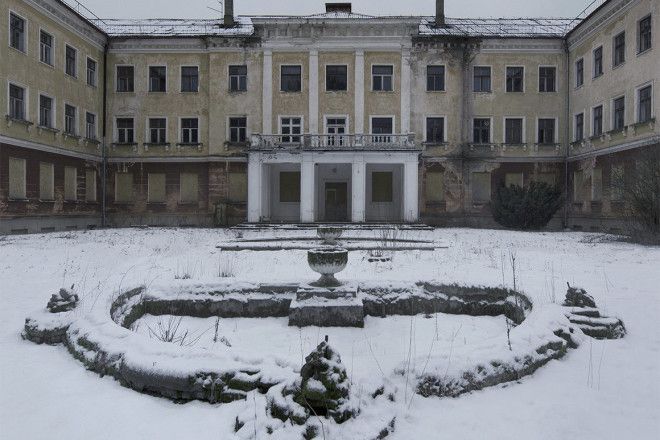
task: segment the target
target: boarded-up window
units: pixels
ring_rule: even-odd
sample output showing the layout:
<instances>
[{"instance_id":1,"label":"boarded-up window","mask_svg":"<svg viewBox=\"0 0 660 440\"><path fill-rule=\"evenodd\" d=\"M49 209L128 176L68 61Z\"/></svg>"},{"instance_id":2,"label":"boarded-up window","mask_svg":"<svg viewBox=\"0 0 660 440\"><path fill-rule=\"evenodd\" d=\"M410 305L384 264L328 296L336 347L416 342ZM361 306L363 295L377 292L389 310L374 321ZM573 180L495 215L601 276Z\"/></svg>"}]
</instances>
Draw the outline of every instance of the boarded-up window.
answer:
<instances>
[{"instance_id":1,"label":"boarded-up window","mask_svg":"<svg viewBox=\"0 0 660 440\"><path fill-rule=\"evenodd\" d=\"M243 202L247 200L247 173L232 173L230 172L228 176L229 182L229 192L228 196L230 201Z\"/></svg>"},{"instance_id":2,"label":"boarded-up window","mask_svg":"<svg viewBox=\"0 0 660 440\"><path fill-rule=\"evenodd\" d=\"M552 186L556 185L556 177L555 173L540 173L535 176L534 175L534 180L538 182L542 182Z\"/></svg>"},{"instance_id":3,"label":"boarded-up window","mask_svg":"<svg viewBox=\"0 0 660 440\"><path fill-rule=\"evenodd\" d=\"M132 202L134 197L133 190L133 177L132 173L116 173L115 178L116 179L115 186L115 203L125 203Z\"/></svg>"},{"instance_id":4,"label":"boarded-up window","mask_svg":"<svg viewBox=\"0 0 660 440\"><path fill-rule=\"evenodd\" d=\"M619 164L620 165L612 165L611 169L610 186L610 199L613 201L618 201L622 200L623 196L624 174L624 166Z\"/></svg>"},{"instance_id":5,"label":"boarded-up window","mask_svg":"<svg viewBox=\"0 0 660 440\"><path fill-rule=\"evenodd\" d=\"M166 175L163 173L148 173L148 203L162 203L166 201Z\"/></svg>"},{"instance_id":6,"label":"boarded-up window","mask_svg":"<svg viewBox=\"0 0 660 440\"><path fill-rule=\"evenodd\" d=\"M195 173L180 173L180 199L182 203L196 203L198 200L198 191L199 187L198 180L198 175Z\"/></svg>"},{"instance_id":7,"label":"boarded-up window","mask_svg":"<svg viewBox=\"0 0 660 440\"><path fill-rule=\"evenodd\" d=\"M485 203L490 202L491 198L491 174L486 172L476 172L472 174L472 198L473 202L478 203Z\"/></svg>"},{"instance_id":8,"label":"boarded-up window","mask_svg":"<svg viewBox=\"0 0 660 440\"><path fill-rule=\"evenodd\" d=\"M9 198L14 199L26 199L26 163L25 159L15 158L9 157Z\"/></svg>"},{"instance_id":9,"label":"boarded-up window","mask_svg":"<svg viewBox=\"0 0 660 440\"><path fill-rule=\"evenodd\" d=\"M444 173L436 171L431 171L426 173L426 202L441 202L445 200L444 193Z\"/></svg>"},{"instance_id":10,"label":"boarded-up window","mask_svg":"<svg viewBox=\"0 0 660 440\"><path fill-rule=\"evenodd\" d=\"M372 202L377 203L388 203L393 201L393 172L372 172Z\"/></svg>"},{"instance_id":11,"label":"boarded-up window","mask_svg":"<svg viewBox=\"0 0 660 440\"><path fill-rule=\"evenodd\" d=\"M300 185L301 173L296 171L292 172L280 172L280 186L279 190L280 194L280 202L285 203L300 203Z\"/></svg>"},{"instance_id":12,"label":"boarded-up window","mask_svg":"<svg viewBox=\"0 0 660 440\"><path fill-rule=\"evenodd\" d=\"M602 201L602 194L603 190L602 183L602 168L595 168L592 173L591 198L592 201Z\"/></svg>"},{"instance_id":13,"label":"boarded-up window","mask_svg":"<svg viewBox=\"0 0 660 440\"><path fill-rule=\"evenodd\" d=\"M54 200L54 164L41 162L39 170L39 200Z\"/></svg>"},{"instance_id":14,"label":"boarded-up window","mask_svg":"<svg viewBox=\"0 0 660 440\"><path fill-rule=\"evenodd\" d=\"M77 169L74 167L65 167L64 180L64 199L68 201L73 201L77 200Z\"/></svg>"},{"instance_id":15,"label":"boarded-up window","mask_svg":"<svg viewBox=\"0 0 660 440\"><path fill-rule=\"evenodd\" d=\"M506 187L517 186L522 187L523 185L523 173L506 173L505 176L505 185Z\"/></svg>"},{"instance_id":16,"label":"boarded-up window","mask_svg":"<svg viewBox=\"0 0 660 440\"><path fill-rule=\"evenodd\" d=\"M576 170L573 174L573 198L574 202L580 202L584 201L584 187L585 183L584 174L582 170Z\"/></svg>"},{"instance_id":17,"label":"boarded-up window","mask_svg":"<svg viewBox=\"0 0 660 440\"><path fill-rule=\"evenodd\" d=\"M96 202L97 198L97 191L96 174L96 170L86 170L85 179L85 200L88 202Z\"/></svg>"}]
</instances>

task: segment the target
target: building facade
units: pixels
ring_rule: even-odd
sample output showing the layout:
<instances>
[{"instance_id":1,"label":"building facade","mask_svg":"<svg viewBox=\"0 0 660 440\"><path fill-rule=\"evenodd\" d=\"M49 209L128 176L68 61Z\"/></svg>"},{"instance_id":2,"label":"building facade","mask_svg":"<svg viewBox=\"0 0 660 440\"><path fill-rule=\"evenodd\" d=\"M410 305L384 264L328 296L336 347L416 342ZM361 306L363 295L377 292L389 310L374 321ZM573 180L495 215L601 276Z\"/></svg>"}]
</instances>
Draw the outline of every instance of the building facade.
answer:
<instances>
[{"instance_id":1,"label":"building facade","mask_svg":"<svg viewBox=\"0 0 660 440\"><path fill-rule=\"evenodd\" d=\"M445 19L443 1L436 1L436 17L378 17L352 13L350 3L327 4L325 13L311 16L234 17L232 2L227 0L224 20L105 20L85 18L59 0L6 0L0 9L0 80L7 89L0 97L6 116L0 124L0 233L112 226L147 225L222 225L246 222L423 222L435 225L493 226L489 203L498 185L525 185L535 180L557 184L566 191L566 206L551 226L606 230L617 228L624 207L611 187L613 173L634 173L635 157L645 149L660 148L660 130L654 121L659 109L654 88L660 77L659 4L653 0L607 0L585 19Z\"/></svg>"}]
</instances>

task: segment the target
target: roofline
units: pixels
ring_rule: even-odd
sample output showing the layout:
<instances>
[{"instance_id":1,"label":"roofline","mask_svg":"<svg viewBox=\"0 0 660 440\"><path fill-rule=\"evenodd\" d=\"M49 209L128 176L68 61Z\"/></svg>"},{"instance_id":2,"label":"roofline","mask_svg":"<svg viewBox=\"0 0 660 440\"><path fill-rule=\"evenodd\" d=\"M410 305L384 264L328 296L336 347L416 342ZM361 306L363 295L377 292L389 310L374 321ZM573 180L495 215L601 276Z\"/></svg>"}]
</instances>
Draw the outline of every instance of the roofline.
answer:
<instances>
[{"instance_id":1,"label":"roofline","mask_svg":"<svg viewBox=\"0 0 660 440\"><path fill-rule=\"evenodd\" d=\"M70 12L85 22L103 35L107 38L110 38L110 35L96 25L88 18L84 16L74 9L68 4L62 0L56 0L57 2Z\"/></svg>"},{"instance_id":2,"label":"roofline","mask_svg":"<svg viewBox=\"0 0 660 440\"><path fill-rule=\"evenodd\" d=\"M583 19L578 22L564 37L568 40L575 31L601 11L603 8L612 2L612 0L606 0L598 7Z\"/></svg>"}]
</instances>

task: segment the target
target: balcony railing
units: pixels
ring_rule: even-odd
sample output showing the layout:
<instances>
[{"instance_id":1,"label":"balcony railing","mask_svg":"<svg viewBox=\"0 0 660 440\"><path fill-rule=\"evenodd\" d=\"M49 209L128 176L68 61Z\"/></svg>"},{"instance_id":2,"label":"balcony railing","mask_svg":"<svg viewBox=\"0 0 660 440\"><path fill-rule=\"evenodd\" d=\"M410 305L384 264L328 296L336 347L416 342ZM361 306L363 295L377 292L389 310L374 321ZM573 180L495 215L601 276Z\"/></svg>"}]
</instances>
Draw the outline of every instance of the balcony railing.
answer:
<instances>
[{"instance_id":1,"label":"balcony railing","mask_svg":"<svg viewBox=\"0 0 660 440\"><path fill-rule=\"evenodd\" d=\"M363 151L367 150L414 151L422 151L422 145L415 143L414 134L364 134L296 135L270 135L254 134L249 149L255 151Z\"/></svg>"}]
</instances>

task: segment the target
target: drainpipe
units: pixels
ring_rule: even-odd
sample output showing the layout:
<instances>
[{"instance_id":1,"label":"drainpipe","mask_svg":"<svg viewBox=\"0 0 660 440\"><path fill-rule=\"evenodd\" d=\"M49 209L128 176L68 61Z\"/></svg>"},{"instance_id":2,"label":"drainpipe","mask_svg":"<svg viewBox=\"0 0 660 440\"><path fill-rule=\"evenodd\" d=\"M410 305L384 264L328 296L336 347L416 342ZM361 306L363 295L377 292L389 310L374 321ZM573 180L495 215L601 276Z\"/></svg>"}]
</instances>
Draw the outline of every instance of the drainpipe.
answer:
<instances>
[{"instance_id":1,"label":"drainpipe","mask_svg":"<svg viewBox=\"0 0 660 440\"><path fill-rule=\"evenodd\" d=\"M103 114L102 121L102 198L102 226L103 228L107 227L106 208L107 201L106 200L107 176L107 138L106 134L107 106L107 58L109 45L107 42L104 47L103 64L104 64L103 75L103 90L102 107L103 105L102 114Z\"/></svg>"},{"instance_id":2,"label":"drainpipe","mask_svg":"<svg viewBox=\"0 0 660 440\"><path fill-rule=\"evenodd\" d=\"M564 186L566 195L564 204L563 229L568 228L569 200L569 179L568 174L569 170L568 163L568 159L570 144L570 127L573 122L570 113L571 95L570 91L572 86L570 63L570 55L568 42L565 38L564 43L564 49L566 57L566 65L565 69L566 75L566 94L565 123L565 139L566 141L564 163Z\"/></svg>"}]
</instances>

